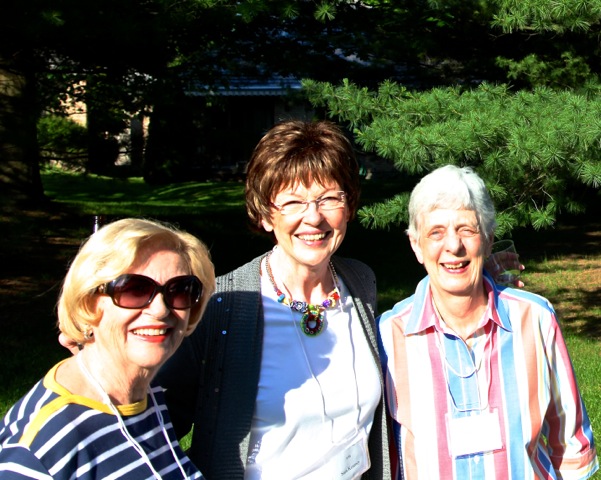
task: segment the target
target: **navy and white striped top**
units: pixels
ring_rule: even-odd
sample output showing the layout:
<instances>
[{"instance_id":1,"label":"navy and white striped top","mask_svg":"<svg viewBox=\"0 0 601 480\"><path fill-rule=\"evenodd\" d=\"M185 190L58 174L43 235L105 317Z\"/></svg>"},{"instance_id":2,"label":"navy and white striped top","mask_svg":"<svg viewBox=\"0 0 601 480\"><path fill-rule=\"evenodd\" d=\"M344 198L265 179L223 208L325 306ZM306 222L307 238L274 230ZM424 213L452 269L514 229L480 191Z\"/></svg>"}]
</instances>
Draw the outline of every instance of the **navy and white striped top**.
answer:
<instances>
[{"instance_id":1,"label":"navy and white striped top","mask_svg":"<svg viewBox=\"0 0 601 480\"><path fill-rule=\"evenodd\" d=\"M108 406L84 397L72 394L54 380L58 363L31 390L10 409L0 425L0 478L7 480L28 478L35 479L88 480L95 479L112 480L116 479L139 480L153 479L154 475L144 460L128 441L120 430L118 422ZM157 407L163 417L164 425L174 450L186 473L186 479L203 479L202 475L184 453L177 442L164 400L163 388L154 386L153 391L157 405L147 399L134 404L117 406L128 431L145 451L155 469L164 480L182 480L182 474L162 431L156 412Z\"/></svg>"}]
</instances>

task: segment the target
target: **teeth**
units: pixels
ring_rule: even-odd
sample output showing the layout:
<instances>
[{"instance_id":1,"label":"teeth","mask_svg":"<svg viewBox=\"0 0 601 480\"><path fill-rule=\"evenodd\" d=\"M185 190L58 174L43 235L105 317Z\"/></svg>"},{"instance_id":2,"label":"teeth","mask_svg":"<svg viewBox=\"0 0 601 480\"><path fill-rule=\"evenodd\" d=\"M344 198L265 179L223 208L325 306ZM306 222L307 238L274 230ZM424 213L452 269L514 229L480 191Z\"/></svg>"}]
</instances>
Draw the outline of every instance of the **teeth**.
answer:
<instances>
[{"instance_id":1,"label":"teeth","mask_svg":"<svg viewBox=\"0 0 601 480\"><path fill-rule=\"evenodd\" d=\"M321 234L305 235L300 235L299 238L303 240L310 241L316 241L325 238L326 234L324 233L319 233Z\"/></svg>"},{"instance_id":2,"label":"teeth","mask_svg":"<svg viewBox=\"0 0 601 480\"><path fill-rule=\"evenodd\" d=\"M138 329L133 331L134 334L148 336L153 336L164 335L168 332L166 328L161 329L143 328L145 329Z\"/></svg>"},{"instance_id":3,"label":"teeth","mask_svg":"<svg viewBox=\"0 0 601 480\"><path fill-rule=\"evenodd\" d=\"M464 262L460 262L462 263L454 264L443 264L444 267L448 269L459 269L464 267L465 266Z\"/></svg>"}]
</instances>

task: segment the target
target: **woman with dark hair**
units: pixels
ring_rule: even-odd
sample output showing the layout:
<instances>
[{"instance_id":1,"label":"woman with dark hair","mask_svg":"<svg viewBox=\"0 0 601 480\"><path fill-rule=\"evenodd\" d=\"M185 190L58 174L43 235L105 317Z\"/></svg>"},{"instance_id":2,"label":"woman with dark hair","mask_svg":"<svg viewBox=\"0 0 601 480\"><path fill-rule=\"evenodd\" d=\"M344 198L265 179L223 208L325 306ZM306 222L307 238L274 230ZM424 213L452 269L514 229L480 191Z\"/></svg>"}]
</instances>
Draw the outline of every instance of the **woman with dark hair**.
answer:
<instances>
[{"instance_id":1,"label":"woman with dark hair","mask_svg":"<svg viewBox=\"0 0 601 480\"><path fill-rule=\"evenodd\" d=\"M345 236L348 222L356 215L360 190L359 168L351 144L338 127L328 122L286 121L275 126L259 141L249 162L246 186L246 209L254 225L273 235L275 247L242 267L217 278L217 288L208 305L202 324L160 372L159 381L167 390L167 402L179 437L185 435L195 424L189 456L210 480L306 478L325 479L390 478L386 422L383 404L383 382L378 355L375 324L376 282L372 270L361 262L335 256Z\"/></svg>"}]
</instances>

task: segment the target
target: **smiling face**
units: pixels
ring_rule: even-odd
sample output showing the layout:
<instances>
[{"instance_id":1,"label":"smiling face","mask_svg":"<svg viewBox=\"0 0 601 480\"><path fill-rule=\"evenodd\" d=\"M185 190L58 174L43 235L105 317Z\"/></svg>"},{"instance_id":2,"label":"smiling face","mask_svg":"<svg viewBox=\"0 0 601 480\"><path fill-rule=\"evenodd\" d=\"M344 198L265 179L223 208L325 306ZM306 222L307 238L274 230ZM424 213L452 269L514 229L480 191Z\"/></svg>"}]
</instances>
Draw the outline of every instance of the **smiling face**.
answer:
<instances>
[{"instance_id":1,"label":"smiling face","mask_svg":"<svg viewBox=\"0 0 601 480\"><path fill-rule=\"evenodd\" d=\"M274 233L279 247L291 262L299 266L314 267L327 265L331 257L341 244L344 238L350 216L347 205L333 210L326 210L318 209L315 203L310 203L305 213L282 215L274 206L270 219L263 219L262 226L266 231ZM336 183L323 185L313 182L308 188L300 184L280 190L273 199L273 203L281 205L291 201L311 201L341 190L340 186Z\"/></svg>"},{"instance_id":2,"label":"smiling face","mask_svg":"<svg viewBox=\"0 0 601 480\"><path fill-rule=\"evenodd\" d=\"M148 306L138 309L127 309L116 306L108 295L98 296L98 307L103 313L99 323L93 330L94 340L90 347L94 352L95 361L106 362L106 369L113 369L128 376L137 376L152 377L158 369L176 350L182 342L188 324L190 309L182 310L171 310L165 305L162 294L157 294ZM125 273L144 275L153 279L161 285L173 277L190 274L189 269L181 256L173 250L155 248L142 250L138 256L144 260L135 263Z\"/></svg>"},{"instance_id":3,"label":"smiling face","mask_svg":"<svg viewBox=\"0 0 601 480\"><path fill-rule=\"evenodd\" d=\"M490 251L490 242L486 240L485 235L480 231L475 211L468 210L443 209L439 208L432 211L423 213L419 218L418 229L418 237L410 236L411 245L419 262L423 264L430 276L431 286L435 295L442 297L446 295L467 296L475 297L482 294L483 274L482 276L484 262Z\"/></svg>"}]
</instances>

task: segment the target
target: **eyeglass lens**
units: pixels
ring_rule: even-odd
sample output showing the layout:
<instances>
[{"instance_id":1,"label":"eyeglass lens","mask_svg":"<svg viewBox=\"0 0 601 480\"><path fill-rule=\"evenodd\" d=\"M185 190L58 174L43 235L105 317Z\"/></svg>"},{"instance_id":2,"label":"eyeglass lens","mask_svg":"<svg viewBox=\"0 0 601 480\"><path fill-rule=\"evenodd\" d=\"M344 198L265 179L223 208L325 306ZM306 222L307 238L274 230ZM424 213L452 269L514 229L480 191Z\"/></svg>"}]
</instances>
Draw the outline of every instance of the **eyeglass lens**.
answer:
<instances>
[{"instance_id":1,"label":"eyeglass lens","mask_svg":"<svg viewBox=\"0 0 601 480\"><path fill-rule=\"evenodd\" d=\"M106 285L105 293L111 296L114 304L123 308L144 308L152 302L157 293L162 293L165 304L171 309L186 309L191 307L199 301L202 291L202 284L196 276L190 275L174 277L161 286L151 278L142 275L132 274L124 274Z\"/></svg>"},{"instance_id":2,"label":"eyeglass lens","mask_svg":"<svg viewBox=\"0 0 601 480\"><path fill-rule=\"evenodd\" d=\"M332 210L340 208L345 204L345 192L341 191L327 193L314 200L289 200L279 204L273 203L274 206L279 209L280 213L285 215L290 214L300 214L305 212L308 208L310 204L315 203L316 208L323 210Z\"/></svg>"}]
</instances>

